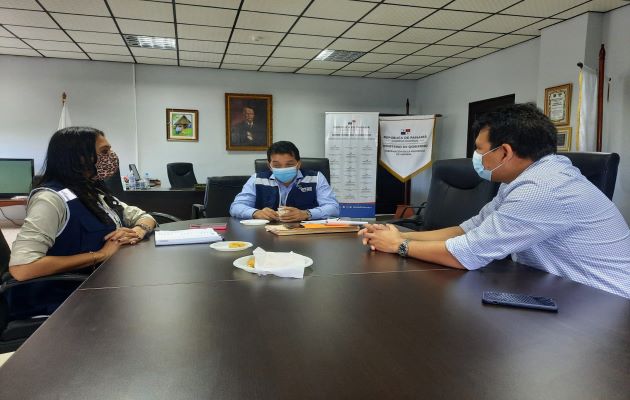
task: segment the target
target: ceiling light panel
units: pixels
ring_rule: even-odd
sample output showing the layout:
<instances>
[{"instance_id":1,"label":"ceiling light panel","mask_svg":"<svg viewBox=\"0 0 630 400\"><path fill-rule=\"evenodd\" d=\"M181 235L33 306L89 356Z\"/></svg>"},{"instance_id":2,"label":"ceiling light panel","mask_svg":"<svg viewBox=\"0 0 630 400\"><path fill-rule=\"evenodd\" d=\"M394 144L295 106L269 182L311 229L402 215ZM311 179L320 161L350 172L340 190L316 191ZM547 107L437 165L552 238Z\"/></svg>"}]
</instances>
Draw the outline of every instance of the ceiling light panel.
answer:
<instances>
[{"instance_id":1,"label":"ceiling light panel","mask_svg":"<svg viewBox=\"0 0 630 400\"><path fill-rule=\"evenodd\" d=\"M222 27L232 27L237 13L237 10L205 7L192 6L177 4L176 9L178 23L195 24Z\"/></svg>"},{"instance_id":2,"label":"ceiling light panel","mask_svg":"<svg viewBox=\"0 0 630 400\"><path fill-rule=\"evenodd\" d=\"M376 5L363 2L359 2L346 0L315 0L304 15L309 17L328 18L339 20L356 21L372 9Z\"/></svg>"},{"instance_id":3,"label":"ceiling light panel","mask_svg":"<svg viewBox=\"0 0 630 400\"><path fill-rule=\"evenodd\" d=\"M138 35L124 35L124 38L129 47L136 48L140 47L141 48L157 49L168 50L176 50L176 42L174 38L154 37Z\"/></svg>"},{"instance_id":4,"label":"ceiling light panel","mask_svg":"<svg viewBox=\"0 0 630 400\"><path fill-rule=\"evenodd\" d=\"M0 8L0 24L11 25L19 25L26 26L43 27L56 28L57 26L54 22L45 12L21 10Z\"/></svg>"},{"instance_id":5,"label":"ceiling light panel","mask_svg":"<svg viewBox=\"0 0 630 400\"><path fill-rule=\"evenodd\" d=\"M265 14L246 11L241 11L237 23L237 27L243 29L248 29L268 31L286 31L290 28L297 18L298 17L272 14Z\"/></svg>"},{"instance_id":6,"label":"ceiling light panel","mask_svg":"<svg viewBox=\"0 0 630 400\"><path fill-rule=\"evenodd\" d=\"M82 0L78 1L74 0L39 0L40 2L47 11L52 12L79 14L102 16L111 16L103 0Z\"/></svg>"},{"instance_id":7,"label":"ceiling light panel","mask_svg":"<svg viewBox=\"0 0 630 400\"><path fill-rule=\"evenodd\" d=\"M109 4L115 17L120 18L124 18L148 20L156 21L169 22L173 22L173 8L171 3L150 2L137 0L108 0L108 4Z\"/></svg>"},{"instance_id":8,"label":"ceiling light panel","mask_svg":"<svg viewBox=\"0 0 630 400\"><path fill-rule=\"evenodd\" d=\"M297 15L301 14L310 1L308 0L293 0L289 1L283 0L245 0L242 9L248 11L257 11L273 13Z\"/></svg>"},{"instance_id":9,"label":"ceiling light panel","mask_svg":"<svg viewBox=\"0 0 630 400\"><path fill-rule=\"evenodd\" d=\"M361 23L357 23L342 36L342 37L363 39L382 40L388 40L405 29L404 27L382 25L378 25Z\"/></svg>"},{"instance_id":10,"label":"ceiling light panel","mask_svg":"<svg viewBox=\"0 0 630 400\"><path fill-rule=\"evenodd\" d=\"M291 31L293 33L327 36L336 36L340 35L348 29L352 24L351 22L327 20L301 17Z\"/></svg>"},{"instance_id":11,"label":"ceiling light panel","mask_svg":"<svg viewBox=\"0 0 630 400\"><path fill-rule=\"evenodd\" d=\"M491 14L482 13L466 12L446 10L440 10L415 25L417 27L421 27L445 29L453 29L455 30L462 29L479 21L489 16Z\"/></svg>"},{"instance_id":12,"label":"ceiling light panel","mask_svg":"<svg viewBox=\"0 0 630 400\"><path fill-rule=\"evenodd\" d=\"M434 9L393 5L383 5L385 4L379 6L371 12L366 17L361 20L363 22L369 22L383 24L396 25L411 26L435 11Z\"/></svg>"},{"instance_id":13,"label":"ceiling light panel","mask_svg":"<svg viewBox=\"0 0 630 400\"><path fill-rule=\"evenodd\" d=\"M316 56L314 60L317 61L340 62L345 63L352 62L359 58L365 54L365 52L344 50L325 49Z\"/></svg>"}]
</instances>

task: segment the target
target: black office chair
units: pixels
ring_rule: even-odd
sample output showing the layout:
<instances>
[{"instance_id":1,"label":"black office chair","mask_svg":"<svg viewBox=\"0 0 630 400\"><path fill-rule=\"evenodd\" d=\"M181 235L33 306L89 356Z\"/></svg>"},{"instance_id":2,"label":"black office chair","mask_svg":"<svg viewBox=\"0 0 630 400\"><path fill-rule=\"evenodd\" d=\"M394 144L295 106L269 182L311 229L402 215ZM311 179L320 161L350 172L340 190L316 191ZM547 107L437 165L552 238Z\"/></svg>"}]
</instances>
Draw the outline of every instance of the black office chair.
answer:
<instances>
[{"instance_id":1,"label":"black office chair","mask_svg":"<svg viewBox=\"0 0 630 400\"><path fill-rule=\"evenodd\" d=\"M563 152L558 154L568 157L574 166L578 168L584 176L604 193L608 198L612 200L615 188L616 180L620 158L619 154L615 153L589 152Z\"/></svg>"},{"instance_id":2,"label":"black office chair","mask_svg":"<svg viewBox=\"0 0 630 400\"><path fill-rule=\"evenodd\" d=\"M499 189L499 183L487 181L480 178L473 168L470 158L439 160L434 162L432 168L432 175L427 202L421 206L415 216L411 218L394 220L389 222L415 230L434 230L458 225L478 213L484 205L493 199Z\"/></svg>"},{"instance_id":3,"label":"black office chair","mask_svg":"<svg viewBox=\"0 0 630 400\"><path fill-rule=\"evenodd\" d=\"M204 204L193 204L191 219L203 218L224 217L230 216L229 209L236 195L241 192L242 188L249 178L249 176L221 176L219 177L208 177L207 180L204 199Z\"/></svg>"},{"instance_id":4,"label":"black office chair","mask_svg":"<svg viewBox=\"0 0 630 400\"><path fill-rule=\"evenodd\" d=\"M302 165L301 168L305 170L313 170L322 173L330 184L330 169L329 160L326 158L310 158L304 157L300 160ZM269 169L268 163L267 159L255 159L255 171L256 173L268 171Z\"/></svg>"},{"instance_id":5,"label":"black office chair","mask_svg":"<svg viewBox=\"0 0 630 400\"><path fill-rule=\"evenodd\" d=\"M184 162L179 162L175 163L171 163L167 164L167 173L171 187L172 188L193 188L197 183L197 181L193 169L193 164Z\"/></svg>"}]
</instances>

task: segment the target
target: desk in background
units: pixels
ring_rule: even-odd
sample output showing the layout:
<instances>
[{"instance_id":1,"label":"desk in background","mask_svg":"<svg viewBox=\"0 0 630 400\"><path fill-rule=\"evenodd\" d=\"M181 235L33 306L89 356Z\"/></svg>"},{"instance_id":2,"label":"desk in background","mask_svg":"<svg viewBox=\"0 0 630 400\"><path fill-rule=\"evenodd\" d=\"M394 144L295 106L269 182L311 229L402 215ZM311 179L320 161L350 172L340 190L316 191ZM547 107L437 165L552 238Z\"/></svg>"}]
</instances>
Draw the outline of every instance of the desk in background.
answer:
<instances>
[{"instance_id":1,"label":"desk in background","mask_svg":"<svg viewBox=\"0 0 630 400\"><path fill-rule=\"evenodd\" d=\"M187 220L191 218L192 204L203 204L204 196L204 191L196 191L192 189L179 189L152 188L143 190L129 190L116 193L117 198L130 205L136 206L148 212L160 212L170 214L179 218Z\"/></svg>"}]
</instances>

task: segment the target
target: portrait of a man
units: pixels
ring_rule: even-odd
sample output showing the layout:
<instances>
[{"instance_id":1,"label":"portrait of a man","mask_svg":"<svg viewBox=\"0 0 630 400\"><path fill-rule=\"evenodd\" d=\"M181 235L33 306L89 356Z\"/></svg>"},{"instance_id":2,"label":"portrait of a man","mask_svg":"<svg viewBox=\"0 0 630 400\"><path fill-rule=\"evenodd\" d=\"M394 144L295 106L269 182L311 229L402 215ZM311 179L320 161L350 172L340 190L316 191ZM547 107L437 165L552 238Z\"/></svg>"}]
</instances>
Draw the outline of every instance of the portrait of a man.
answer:
<instances>
[{"instance_id":1,"label":"portrait of a man","mask_svg":"<svg viewBox=\"0 0 630 400\"><path fill-rule=\"evenodd\" d=\"M266 150L272 141L271 108L271 95L228 94L226 96L226 120L227 124L226 145L227 150Z\"/></svg>"}]
</instances>

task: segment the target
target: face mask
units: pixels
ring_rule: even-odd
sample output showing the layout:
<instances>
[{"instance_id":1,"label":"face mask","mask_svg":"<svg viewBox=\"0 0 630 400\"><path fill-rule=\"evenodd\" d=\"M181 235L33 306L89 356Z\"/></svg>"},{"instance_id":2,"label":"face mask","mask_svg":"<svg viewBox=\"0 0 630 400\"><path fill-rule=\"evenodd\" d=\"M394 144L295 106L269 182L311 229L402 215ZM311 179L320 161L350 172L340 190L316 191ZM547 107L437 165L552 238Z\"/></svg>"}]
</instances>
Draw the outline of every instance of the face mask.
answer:
<instances>
[{"instance_id":1,"label":"face mask","mask_svg":"<svg viewBox=\"0 0 630 400\"><path fill-rule=\"evenodd\" d=\"M290 182L296 177L297 173L297 167L293 166L294 167L280 168L272 168L272 170L274 177L278 180L283 183L286 183Z\"/></svg>"},{"instance_id":2,"label":"face mask","mask_svg":"<svg viewBox=\"0 0 630 400\"><path fill-rule=\"evenodd\" d=\"M95 165L97 173L96 176L96 180L103 180L107 179L115 174L119 169L119 160L117 155L112 151L107 152L109 153L103 154L97 154L97 160Z\"/></svg>"},{"instance_id":3,"label":"face mask","mask_svg":"<svg viewBox=\"0 0 630 400\"><path fill-rule=\"evenodd\" d=\"M479 176L483 179L490 181L491 179L492 172L498 168L503 165L503 163L499 164L499 165L491 170L488 170L484 168L482 161L483 156L492 152L499 148L501 146L498 146L483 154L481 154L476 151L473 152L472 161L473 167Z\"/></svg>"}]
</instances>

